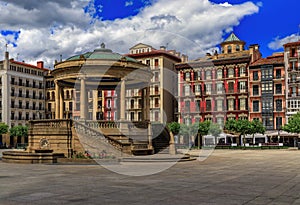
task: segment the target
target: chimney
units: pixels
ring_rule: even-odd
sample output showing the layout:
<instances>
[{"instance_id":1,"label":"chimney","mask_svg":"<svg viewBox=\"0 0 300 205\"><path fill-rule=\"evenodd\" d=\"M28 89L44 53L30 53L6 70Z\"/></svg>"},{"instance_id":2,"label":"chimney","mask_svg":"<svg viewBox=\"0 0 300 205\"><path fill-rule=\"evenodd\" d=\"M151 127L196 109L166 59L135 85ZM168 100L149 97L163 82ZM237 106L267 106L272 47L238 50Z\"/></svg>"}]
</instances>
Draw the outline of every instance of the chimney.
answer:
<instances>
[{"instance_id":1,"label":"chimney","mask_svg":"<svg viewBox=\"0 0 300 205\"><path fill-rule=\"evenodd\" d=\"M166 51L166 47L164 46L160 46L160 50Z\"/></svg>"},{"instance_id":2,"label":"chimney","mask_svg":"<svg viewBox=\"0 0 300 205\"><path fill-rule=\"evenodd\" d=\"M37 67L41 69L44 68L44 62L42 61L38 61L37 63Z\"/></svg>"},{"instance_id":3,"label":"chimney","mask_svg":"<svg viewBox=\"0 0 300 205\"><path fill-rule=\"evenodd\" d=\"M188 56L184 54L182 54L181 58L181 62L184 63L188 62Z\"/></svg>"},{"instance_id":4,"label":"chimney","mask_svg":"<svg viewBox=\"0 0 300 205\"><path fill-rule=\"evenodd\" d=\"M249 50L251 57L251 62L255 62L257 60L261 58L261 54L259 50L259 45L257 44L253 44L249 46Z\"/></svg>"}]
</instances>

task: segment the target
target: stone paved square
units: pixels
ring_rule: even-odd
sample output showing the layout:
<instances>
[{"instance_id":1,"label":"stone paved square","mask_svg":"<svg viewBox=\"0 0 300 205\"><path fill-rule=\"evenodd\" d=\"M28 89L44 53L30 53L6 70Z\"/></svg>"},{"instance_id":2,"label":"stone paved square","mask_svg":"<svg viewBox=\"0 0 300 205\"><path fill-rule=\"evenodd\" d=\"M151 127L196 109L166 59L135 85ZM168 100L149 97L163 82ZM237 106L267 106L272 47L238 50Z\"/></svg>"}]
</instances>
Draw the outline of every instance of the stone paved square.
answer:
<instances>
[{"instance_id":1,"label":"stone paved square","mask_svg":"<svg viewBox=\"0 0 300 205\"><path fill-rule=\"evenodd\" d=\"M215 204L230 205L235 204L239 205L244 204L300 204L300 151L288 150L215 150L211 156L204 161L198 161L180 162L167 170L151 175L138 177L122 175L107 170L99 165L53 164L11 164L0 162L0 205L31 204L144 204L170 204L175 205L180 204ZM142 162L138 162L135 166L140 166Z\"/></svg>"}]
</instances>

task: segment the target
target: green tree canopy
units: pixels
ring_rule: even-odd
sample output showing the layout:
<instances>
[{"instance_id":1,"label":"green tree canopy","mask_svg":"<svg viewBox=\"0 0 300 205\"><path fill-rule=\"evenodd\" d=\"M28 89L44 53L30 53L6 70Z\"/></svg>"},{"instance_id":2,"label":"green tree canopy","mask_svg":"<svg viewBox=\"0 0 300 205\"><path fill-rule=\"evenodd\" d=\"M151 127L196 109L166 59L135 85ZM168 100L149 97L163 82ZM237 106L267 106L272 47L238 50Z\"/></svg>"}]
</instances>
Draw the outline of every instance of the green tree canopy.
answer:
<instances>
[{"instance_id":1,"label":"green tree canopy","mask_svg":"<svg viewBox=\"0 0 300 205\"><path fill-rule=\"evenodd\" d=\"M19 126L15 126L11 128L10 128L9 132L10 130L10 136L12 136L23 137L21 136L27 137L28 135L28 127L26 126L17 125Z\"/></svg>"},{"instance_id":2,"label":"green tree canopy","mask_svg":"<svg viewBox=\"0 0 300 205\"><path fill-rule=\"evenodd\" d=\"M8 127L10 127L6 124L2 122L0 124L0 135L4 134L8 132Z\"/></svg>"},{"instance_id":3,"label":"green tree canopy","mask_svg":"<svg viewBox=\"0 0 300 205\"><path fill-rule=\"evenodd\" d=\"M292 133L298 133L299 135L300 131L300 112L298 112L298 113L292 116L288 119L288 123L283 126L282 129L285 131Z\"/></svg>"},{"instance_id":4,"label":"green tree canopy","mask_svg":"<svg viewBox=\"0 0 300 205\"><path fill-rule=\"evenodd\" d=\"M253 120L250 125L250 132L251 132L250 134L260 133L263 134L265 133L266 129L263 125L261 121L257 120Z\"/></svg>"},{"instance_id":5,"label":"green tree canopy","mask_svg":"<svg viewBox=\"0 0 300 205\"><path fill-rule=\"evenodd\" d=\"M230 120L227 120L225 124L224 129L230 132L235 132L233 133L237 132L237 126L236 128L237 122L237 121L232 119L228 119Z\"/></svg>"},{"instance_id":6,"label":"green tree canopy","mask_svg":"<svg viewBox=\"0 0 300 205\"><path fill-rule=\"evenodd\" d=\"M208 133L213 136L215 137L219 136L220 133L221 135L222 129L221 130L220 125L216 123L211 123L209 127L209 129Z\"/></svg>"},{"instance_id":7,"label":"green tree canopy","mask_svg":"<svg viewBox=\"0 0 300 205\"><path fill-rule=\"evenodd\" d=\"M181 127L180 123L176 122L170 122L172 123L168 123L168 127L171 132L176 135L180 132L180 127Z\"/></svg>"}]
</instances>

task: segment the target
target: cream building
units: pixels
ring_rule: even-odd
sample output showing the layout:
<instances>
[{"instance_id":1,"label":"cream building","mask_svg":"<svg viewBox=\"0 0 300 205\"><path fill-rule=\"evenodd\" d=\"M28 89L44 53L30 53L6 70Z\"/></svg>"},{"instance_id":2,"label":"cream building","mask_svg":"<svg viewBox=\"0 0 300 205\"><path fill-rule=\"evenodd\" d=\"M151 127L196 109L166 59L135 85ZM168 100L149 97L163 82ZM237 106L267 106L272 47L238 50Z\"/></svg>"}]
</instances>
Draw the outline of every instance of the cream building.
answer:
<instances>
[{"instance_id":1,"label":"cream building","mask_svg":"<svg viewBox=\"0 0 300 205\"><path fill-rule=\"evenodd\" d=\"M181 56L180 53L173 50L167 50L162 45L159 50L158 50L149 45L140 43L128 49L130 53L126 55L131 57L149 66L153 74L150 85L150 121L163 123L168 122L176 121L174 111L176 112L177 104L175 99L177 91L177 73L175 68L175 64L181 62L182 59L187 61L187 57L184 55ZM141 92L138 90L128 90L126 97L126 114L127 120L136 121L141 117L141 104L143 99L141 97Z\"/></svg>"}]
</instances>

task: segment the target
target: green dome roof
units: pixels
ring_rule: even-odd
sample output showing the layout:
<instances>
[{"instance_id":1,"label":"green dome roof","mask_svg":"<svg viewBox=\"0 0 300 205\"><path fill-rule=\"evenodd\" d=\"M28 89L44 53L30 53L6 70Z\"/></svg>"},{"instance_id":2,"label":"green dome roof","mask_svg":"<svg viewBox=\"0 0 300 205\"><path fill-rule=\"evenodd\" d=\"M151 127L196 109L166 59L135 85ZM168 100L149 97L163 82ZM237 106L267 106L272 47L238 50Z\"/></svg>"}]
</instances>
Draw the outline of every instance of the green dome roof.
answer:
<instances>
[{"instance_id":1,"label":"green dome roof","mask_svg":"<svg viewBox=\"0 0 300 205\"><path fill-rule=\"evenodd\" d=\"M134 59L117 53L113 53L112 50L104 48L104 46L103 46L100 48L96 49L92 52L88 52L86 53L73 56L65 60L67 61L74 60L78 60L84 58L84 59L103 60L114 60L116 61L123 60L131 62L138 62L138 61Z\"/></svg>"}]
</instances>

